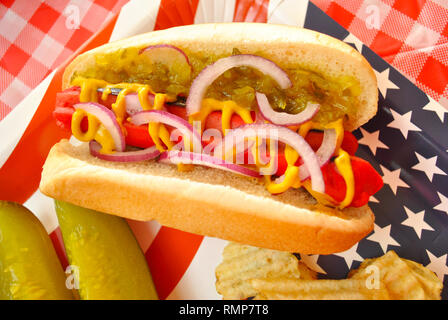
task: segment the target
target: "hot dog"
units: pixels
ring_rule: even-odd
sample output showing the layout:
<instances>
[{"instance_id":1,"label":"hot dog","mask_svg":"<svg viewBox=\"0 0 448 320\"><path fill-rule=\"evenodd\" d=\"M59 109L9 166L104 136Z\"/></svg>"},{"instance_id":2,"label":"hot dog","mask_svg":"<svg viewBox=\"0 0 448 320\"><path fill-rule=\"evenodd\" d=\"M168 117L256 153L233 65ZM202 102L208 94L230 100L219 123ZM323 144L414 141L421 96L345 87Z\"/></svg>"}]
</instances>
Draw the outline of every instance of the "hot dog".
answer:
<instances>
[{"instance_id":1,"label":"hot dog","mask_svg":"<svg viewBox=\"0 0 448 320\"><path fill-rule=\"evenodd\" d=\"M61 128L71 131L76 139L87 142L77 148L65 140L52 147L43 169L40 190L49 196L99 211L139 220L158 220L161 224L187 231L267 248L305 253L326 254L348 249L372 230L374 217L367 205L368 199L382 187L381 177L368 162L355 156L357 140L350 132L366 122L376 114L378 96L375 76L369 64L356 50L334 38L308 30L276 25L235 23L187 26L154 32L108 44L80 55L65 69L62 92L58 93L54 116Z\"/></svg>"}]
</instances>

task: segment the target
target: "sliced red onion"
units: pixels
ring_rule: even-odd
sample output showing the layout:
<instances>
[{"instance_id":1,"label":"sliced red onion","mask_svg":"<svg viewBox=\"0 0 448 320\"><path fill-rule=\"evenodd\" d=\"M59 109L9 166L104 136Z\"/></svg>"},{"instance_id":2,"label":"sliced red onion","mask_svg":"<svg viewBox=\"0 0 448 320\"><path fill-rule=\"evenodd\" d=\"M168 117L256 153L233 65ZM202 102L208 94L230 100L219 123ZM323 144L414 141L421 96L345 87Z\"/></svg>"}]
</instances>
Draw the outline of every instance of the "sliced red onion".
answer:
<instances>
[{"instance_id":1,"label":"sliced red onion","mask_svg":"<svg viewBox=\"0 0 448 320\"><path fill-rule=\"evenodd\" d=\"M148 148L143 150L133 151L117 152L110 154L104 154L100 152L101 145L95 141L90 141L89 145L90 153L94 156L100 159L115 162L136 162L150 160L156 158L160 153L154 145Z\"/></svg>"},{"instance_id":2,"label":"sliced red onion","mask_svg":"<svg viewBox=\"0 0 448 320\"><path fill-rule=\"evenodd\" d=\"M131 116L137 113L138 112L143 111L143 108L138 97L138 93L130 93L125 96L126 110L127 113ZM149 93L148 96L148 101L151 106L154 104L154 100L155 98L153 94Z\"/></svg>"},{"instance_id":3,"label":"sliced red onion","mask_svg":"<svg viewBox=\"0 0 448 320\"><path fill-rule=\"evenodd\" d=\"M319 148L316 153L320 167L324 166L329 161L336 150L337 140L337 134L335 129L325 129L321 146ZM310 175L307 169L303 164L299 168L299 176L301 181L306 180Z\"/></svg>"},{"instance_id":4,"label":"sliced red onion","mask_svg":"<svg viewBox=\"0 0 448 320\"><path fill-rule=\"evenodd\" d=\"M273 110L266 96L262 93L256 92L256 99L261 113L264 118L275 124L280 125L288 126L299 125L313 118L320 108L319 104L314 104L309 102L304 110L297 114L290 114L283 112L277 112Z\"/></svg>"},{"instance_id":5,"label":"sliced red onion","mask_svg":"<svg viewBox=\"0 0 448 320\"><path fill-rule=\"evenodd\" d=\"M120 152L125 150L125 138L119 124L116 119L114 112L106 107L100 104L92 102L87 102L83 103L80 103L73 105L76 110L80 109L96 117L98 120L105 128L110 134L115 144L115 149Z\"/></svg>"},{"instance_id":6,"label":"sliced red onion","mask_svg":"<svg viewBox=\"0 0 448 320\"><path fill-rule=\"evenodd\" d=\"M201 165L209 167L223 170L246 176L251 177L261 177L258 171L239 165L220 159L210 155L190 152L180 151L168 151L163 153L160 157L159 161L163 163L171 163L176 164L181 163L188 164Z\"/></svg>"},{"instance_id":7,"label":"sliced red onion","mask_svg":"<svg viewBox=\"0 0 448 320\"><path fill-rule=\"evenodd\" d=\"M169 67L176 65L180 66L185 67L185 70L193 71L187 55L180 49L172 45L164 44L160 44L158 45L152 45L140 50L140 54L146 55L150 60L154 62L163 64Z\"/></svg>"},{"instance_id":8,"label":"sliced red onion","mask_svg":"<svg viewBox=\"0 0 448 320\"><path fill-rule=\"evenodd\" d=\"M205 94L208 87L222 74L226 71L234 67L247 66L254 68L272 77L280 86L283 89L291 87L292 83L285 71L283 71L280 67L270 60L258 56L247 54L243 54L239 55L235 55L217 60L216 62L204 68L194 80L190 88L190 91L186 102L187 114L190 115L197 113L201 107L201 102Z\"/></svg>"},{"instance_id":9,"label":"sliced red onion","mask_svg":"<svg viewBox=\"0 0 448 320\"><path fill-rule=\"evenodd\" d=\"M131 118L131 122L136 125L140 125L145 124L151 122L156 122L165 124L173 127L179 129L183 136L188 136L193 144L193 150L196 152L201 152L202 148L201 137L197 130L195 130L191 124L185 120L177 116L166 111L160 110L148 110L135 113Z\"/></svg>"},{"instance_id":10,"label":"sliced red onion","mask_svg":"<svg viewBox=\"0 0 448 320\"><path fill-rule=\"evenodd\" d=\"M228 132L225 137L215 148L215 157L221 158L234 148L236 141L240 141L246 138L257 137L285 143L291 147L301 156L308 171L311 177L312 189L323 194L325 191L325 185L318 159L315 153L303 137L288 128L271 124L248 124Z\"/></svg>"}]
</instances>

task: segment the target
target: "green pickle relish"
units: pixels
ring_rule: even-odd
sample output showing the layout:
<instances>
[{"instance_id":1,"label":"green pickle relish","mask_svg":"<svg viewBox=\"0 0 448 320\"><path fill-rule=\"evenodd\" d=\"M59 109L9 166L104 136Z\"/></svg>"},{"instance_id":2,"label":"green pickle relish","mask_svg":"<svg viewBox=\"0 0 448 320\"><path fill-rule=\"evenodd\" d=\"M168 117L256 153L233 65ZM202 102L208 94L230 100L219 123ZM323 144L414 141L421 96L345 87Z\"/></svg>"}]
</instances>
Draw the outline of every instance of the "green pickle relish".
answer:
<instances>
[{"instance_id":1,"label":"green pickle relish","mask_svg":"<svg viewBox=\"0 0 448 320\"><path fill-rule=\"evenodd\" d=\"M255 91L266 94L273 108L277 111L295 114L303 111L308 102L320 103L320 109L313 120L324 124L336 120L342 117L354 115L359 104L360 86L358 80L350 76L335 77L330 78L324 75L299 66L292 68L283 68L280 61L274 61L287 72L293 84L291 88L281 90L273 79L259 71L249 67L239 67L228 70L216 79L208 88L205 97L220 100L232 100L244 107L252 110L256 108ZM97 55L95 67L73 74L73 78L79 76L102 79L110 83L118 83L123 82L149 84L155 92L166 93L172 96L187 96L191 83L201 70L224 56L210 55L206 57L200 57L195 54L186 52L193 71L176 64L168 66L158 63L152 63L149 58L144 55L140 55L140 48L124 48L115 52ZM235 48L231 54L240 54L239 50Z\"/></svg>"}]
</instances>

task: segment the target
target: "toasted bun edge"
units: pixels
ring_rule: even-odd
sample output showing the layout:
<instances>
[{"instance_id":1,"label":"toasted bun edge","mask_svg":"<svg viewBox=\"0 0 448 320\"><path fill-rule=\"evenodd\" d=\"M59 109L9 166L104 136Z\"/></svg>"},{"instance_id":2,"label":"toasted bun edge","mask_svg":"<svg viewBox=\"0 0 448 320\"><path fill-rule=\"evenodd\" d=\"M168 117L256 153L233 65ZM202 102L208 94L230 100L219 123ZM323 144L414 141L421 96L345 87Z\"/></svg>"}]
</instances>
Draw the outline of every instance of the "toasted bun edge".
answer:
<instances>
[{"instance_id":1,"label":"toasted bun edge","mask_svg":"<svg viewBox=\"0 0 448 320\"><path fill-rule=\"evenodd\" d=\"M84 207L130 219L145 221L156 220L162 225L201 235L209 236L265 248L308 254L329 254L347 250L373 230L374 215L367 206L324 213L313 207L313 200L305 191L295 190L276 196L271 195L265 190L263 185L221 170L197 167L191 172L178 172L175 166L153 162L146 162L131 164L114 163L97 159L89 155L85 146L75 147L64 139L52 148L44 165L40 185L41 192L51 197Z\"/></svg>"}]
</instances>

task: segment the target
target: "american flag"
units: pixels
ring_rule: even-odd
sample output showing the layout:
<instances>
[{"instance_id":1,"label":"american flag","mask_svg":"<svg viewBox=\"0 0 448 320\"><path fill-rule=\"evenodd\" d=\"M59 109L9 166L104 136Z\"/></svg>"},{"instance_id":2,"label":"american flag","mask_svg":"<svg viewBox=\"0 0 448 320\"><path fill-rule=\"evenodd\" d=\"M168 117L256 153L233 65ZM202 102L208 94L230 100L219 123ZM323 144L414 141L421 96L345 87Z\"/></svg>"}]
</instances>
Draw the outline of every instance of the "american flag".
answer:
<instances>
[{"instance_id":1,"label":"american flag","mask_svg":"<svg viewBox=\"0 0 448 320\"><path fill-rule=\"evenodd\" d=\"M360 144L358 155L367 160L382 174L385 185L371 200L369 204L376 216L374 231L346 252L325 256L310 256L301 258L315 264L316 269L324 274L324 278L344 278L350 269L357 268L362 260L383 255L387 250L395 250L400 257L419 262L435 272L440 279L444 280L443 298L448 300L448 269L447 265L448 241L448 123L447 110L414 85L404 76L338 24L313 5L309 4L304 27L333 36L350 44L366 58L375 71L378 80L379 94L378 114L366 124L354 132Z\"/></svg>"}]
</instances>

